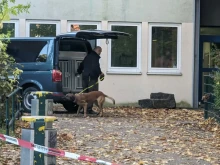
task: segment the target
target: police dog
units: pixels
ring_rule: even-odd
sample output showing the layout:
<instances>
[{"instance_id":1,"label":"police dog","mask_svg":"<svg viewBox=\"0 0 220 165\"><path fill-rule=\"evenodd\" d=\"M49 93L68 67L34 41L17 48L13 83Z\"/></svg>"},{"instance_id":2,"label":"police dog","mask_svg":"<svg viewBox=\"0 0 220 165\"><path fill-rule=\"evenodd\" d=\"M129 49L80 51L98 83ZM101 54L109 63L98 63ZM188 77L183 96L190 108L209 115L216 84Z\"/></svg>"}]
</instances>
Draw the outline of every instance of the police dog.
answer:
<instances>
[{"instance_id":1,"label":"police dog","mask_svg":"<svg viewBox=\"0 0 220 165\"><path fill-rule=\"evenodd\" d=\"M87 105L90 103L95 103L95 104L99 109L99 113L98 113L101 118L103 115L103 105L105 101L105 98L112 100L113 104L115 104L115 100L113 98L106 95L102 92L100 91L92 91L87 93L75 94L69 93L65 95L65 98L74 102L78 105L79 105L77 112L77 116L78 115L81 108L83 108L84 112L84 117L87 117Z\"/></svg>"},{"instance_id":2,"label":"police dog","mask_svg":"<svg viewBox=\"0 0 220 165\"><path fill-rule=\"evenodd\" d=\"M208 102L209 100L214 99L214 95L210 93L207 93L203 95L201 100L204 104L204 102Z\"/></svg>"}]
</instances>

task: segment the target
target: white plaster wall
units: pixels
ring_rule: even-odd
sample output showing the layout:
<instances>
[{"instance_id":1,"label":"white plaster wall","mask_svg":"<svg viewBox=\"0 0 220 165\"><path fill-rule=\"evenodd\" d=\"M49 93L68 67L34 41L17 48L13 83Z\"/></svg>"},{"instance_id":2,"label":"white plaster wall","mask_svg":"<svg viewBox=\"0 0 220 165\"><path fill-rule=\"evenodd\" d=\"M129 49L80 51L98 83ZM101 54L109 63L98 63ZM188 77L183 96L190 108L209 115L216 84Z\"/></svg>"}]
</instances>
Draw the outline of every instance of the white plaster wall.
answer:
<instances>
[{"instance_id":1,"label":"white plaster wall","mask_svg":"<svg viewBox=\"0 0 220 165\"><path fill-rule=\"evenodd\" d=\"M142 26L142 65L141 69L142 75L109 75L107 74L104 81L100 82L100 89L117 100L117 103L123 103L136 102L140 99L150 98L150 93L155 92L166 92L175 94L176 102L186 101L192 105L193 93L193 49L194 45L193 34L194 27L193 23L182 23L182 40L181 48L182 46L181 55L181 70L182 76L157 75L147 75L148 51L148 23L143 21ZM104 41L100 43L103 48L101 63L101 67L106 74L107 68L107 47ZM105 28L107 23L105 21L102 26Z\"/></svg>"},{"instance_id":2,"label":"white plaster wall","mask_svg":"<svg viewBox=\"0 0 220 165\"><path fill-rule=\"evenodd\" d=\"M98 21L102 20L115 21L150 22L193 22L193 13L194 9L193 0L16 0L16 2L24 4L28 2L31 2L30 14L22 14L15 18L37 19L58 20L81 20Z\"/></svg>"}]
</instances>

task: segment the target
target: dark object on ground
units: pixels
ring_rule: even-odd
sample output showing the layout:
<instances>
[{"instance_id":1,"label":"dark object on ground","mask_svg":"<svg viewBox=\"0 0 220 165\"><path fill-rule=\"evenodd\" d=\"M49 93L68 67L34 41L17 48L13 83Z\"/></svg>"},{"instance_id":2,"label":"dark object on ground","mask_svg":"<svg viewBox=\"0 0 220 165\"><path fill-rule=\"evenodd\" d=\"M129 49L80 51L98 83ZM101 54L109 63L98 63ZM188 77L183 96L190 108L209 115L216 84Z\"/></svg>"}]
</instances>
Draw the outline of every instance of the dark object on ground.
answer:
<instances>
[{"instance_id":1,"label":"dark object on ground","mask_svg":"<svg viewBox=\"0 0 220 165\"><path fill-rule=\"evenodd\" d=\"M167 108L172 109L176 108L176 103L175 99L174 94L171 94L159 92L160 93L151 93L150 98L151 99L146 99L140 100L138 101L139 105L143 108L156 108L154 109Z\"/></svg>"}]
</instances>

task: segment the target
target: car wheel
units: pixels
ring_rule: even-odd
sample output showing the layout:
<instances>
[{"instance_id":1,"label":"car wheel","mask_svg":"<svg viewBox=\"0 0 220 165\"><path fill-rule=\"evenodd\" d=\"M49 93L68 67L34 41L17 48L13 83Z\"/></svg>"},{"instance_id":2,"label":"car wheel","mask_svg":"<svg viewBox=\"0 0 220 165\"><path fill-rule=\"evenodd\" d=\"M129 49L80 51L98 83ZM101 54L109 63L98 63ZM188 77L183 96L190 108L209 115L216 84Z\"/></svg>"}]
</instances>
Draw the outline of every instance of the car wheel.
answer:
<instances>
[{"instance_id":1,"label":"car wheel","mask_svg":"<svg viewBox=\"0 0 220 165\"><path fill-rule=\"evenodd\" d=\"M62 104L65 109L69 112L76 113L78 109L78 105L72 102L63 102Z\"/></svg>"},{"instance_id":2,"label":"car wheel","mask_svg":"<svg viewBox=\"0 0 220 165\"><path fill-rule=\"evenodd\" d=\"M27 88L23 91L22 98L22 105L25 112L31 113L31 101L32 99L36 99L37 97L33 95L31 95L31 92L35 91L39 91L40 90L35 87L29 87Z\"/></svg>"}]
</instances>

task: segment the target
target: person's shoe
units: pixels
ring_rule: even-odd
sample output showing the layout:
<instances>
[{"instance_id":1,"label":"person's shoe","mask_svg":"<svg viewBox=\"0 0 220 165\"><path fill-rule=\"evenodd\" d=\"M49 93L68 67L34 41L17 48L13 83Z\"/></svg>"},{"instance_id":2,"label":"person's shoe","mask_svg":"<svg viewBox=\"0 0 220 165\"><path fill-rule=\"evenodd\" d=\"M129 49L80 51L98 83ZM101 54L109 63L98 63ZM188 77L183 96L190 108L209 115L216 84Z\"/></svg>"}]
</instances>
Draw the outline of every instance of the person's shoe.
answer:
<instances>
[{"instance_id":1,"label":"person's shoe","mask_svg":"<svg viewBox=\"0 0 220 165\"><path fill-rule=\"evenodd\" d=\"M87 114L88 113L89 114L93 114L97 115L98 113L92 110L88 110Z\"/></svg>"}]
</instances>

